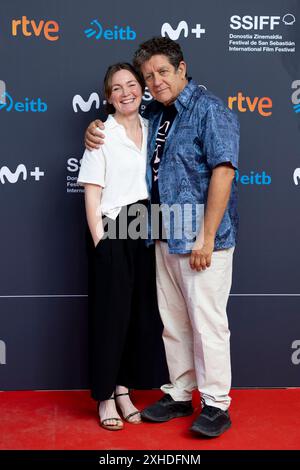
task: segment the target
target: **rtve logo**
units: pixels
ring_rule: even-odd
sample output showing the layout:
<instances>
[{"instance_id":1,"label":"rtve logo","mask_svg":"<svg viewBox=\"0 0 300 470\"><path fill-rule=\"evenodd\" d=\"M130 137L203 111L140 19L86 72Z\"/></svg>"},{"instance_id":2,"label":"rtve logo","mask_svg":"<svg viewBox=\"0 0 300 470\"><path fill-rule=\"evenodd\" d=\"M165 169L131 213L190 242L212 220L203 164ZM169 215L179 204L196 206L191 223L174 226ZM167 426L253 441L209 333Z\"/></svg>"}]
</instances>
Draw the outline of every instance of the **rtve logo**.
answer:
<instances>
[{"instance_id":1,"label":"rtve logo","mask_svg":"<svg viewBox=\"0 0 300 470\"><path fill-rule=\"evenodd\" d=\"M186 38L189 34L189 29L188 25L186 21L180 21L175 29L168 23L164 23L162 26L161 31L161 36L163 37L167 36L171 39L173 40L177 40L183 31L183 36ZM196 23L195 28L191 29L191 33L195 35L196 38L201 38L201 34L205 34L206 30L201 27L201 24L197 24Z\"/></svg>"},{"instance_id":2,"label":"rtve logo","mask_svg":"<svg viewBox=\"0 0 300 470\"><path fill-rule=\"evenodd\" d=\"M59 35L57 34L59 30L59 24L55 21L52 20L48 21L41 20L37 22L34 20L28 20L26 15L20 19L16 19L12 20L12 35L15 36L21 34L26 37L34 36L39 37L43 35L46 40L52 41L56 41L59 39Z\"/></svg>"},{"instance_id":3,"label":"rtve logo","mask_svg":"<svg viewBox=\"0 0 300 470\"><path fill-rule=\"evenodd\" d=\"M236 96L232 96L228 97L228 107L232 110L237 108L238 111L244 113L247 111L254 112L258 112L261 116L266 117L271 116L273 103L271 97L260 97L262 98L257 97L251 98L248 96L243 96L243 93L239 91Z\"/></svg>"},{"instance_id":4,"label":"rtve logo","mask_svg":"<svg viewBox=\"0 0 300 470\"><path fill-rule=\"evenodd\" d=\"M230 21L230 28L236 30L240 29L249 30L262 30L266 28L274 30L276 26L280 25L282 20L282 23L289 26L294 24L296 20L295 15L288 13L281 18L280 16L255 16L247 15L243 16L235 15L231 16Z\"/></svg>"},{"instance_id":5,"label":"rtve logo","mask_svg":"<svg viewBox=\"0 0 300 470\"><path fill-rule=\"evenodd\" d=\"M16 169L15 171L11 171L7 166L4 166L0 168L0 181L3 185L7 182L13 184L17 183L20 178L24 181L27 180L28 174L26 166L23 164L19 164ZM44 176L44 172L40 171L40 167L35 167L34 171L30 171L30 177L34 177L35 181L39 181L41 176Z\"/></svg>"},{"instance_id":6,"label":"rtve logo","mask_svg":"<svg viewBox=\"0 0 300 470\"><path fill-rule=\"evenodd\" d=\"M116 25L111 29L103 29L101 24L96 18L89 24L93 27L83 30L87 38L93 38L99 40L102 38L106 40L136 40L136 31L132 30L130 26L127 26L123 28Z\"/></svg>"},{"instance_id":7,"label":"rtve logo","mask_svg":"<svg viewBox=\"0 0 300 470\"><path fill-rule=\"evenodd\" d=\"M294 80L292 83L291 87L295 90L292 94L291 96L291 100L293 104L293 109L295 113L300 113L300 80Z\"/></svg>"}]
</instances>

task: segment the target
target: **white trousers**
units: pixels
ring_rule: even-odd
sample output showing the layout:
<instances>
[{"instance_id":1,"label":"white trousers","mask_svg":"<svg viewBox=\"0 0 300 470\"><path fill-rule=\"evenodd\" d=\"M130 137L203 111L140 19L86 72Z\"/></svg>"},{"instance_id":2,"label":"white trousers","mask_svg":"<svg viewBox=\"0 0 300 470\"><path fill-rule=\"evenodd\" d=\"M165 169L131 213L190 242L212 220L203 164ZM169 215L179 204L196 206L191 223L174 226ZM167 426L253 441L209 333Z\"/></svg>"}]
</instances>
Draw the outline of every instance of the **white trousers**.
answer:
<instances>
[{"instance_id":1,"label":"white trousers","mask_svg":"<svg viewBox=\"0 0 300 470\"><path fill-rule=\"evenodd\" d=\"M192 391L198 388L206 405L214 406L225 410L229 407L231 399L229 393L231 385L230 338L226 308L231 286L232 274L232 262L234 248L213 252L211 266L204 271L198 272L190 268L188 254L169 254L167 242L156 242L156 269L158 302L160 313L164 327L163 336L171 383L161 386L163 392L171 395L174 400L187 401L191 399Z\"/></svg>"}]
</instances>

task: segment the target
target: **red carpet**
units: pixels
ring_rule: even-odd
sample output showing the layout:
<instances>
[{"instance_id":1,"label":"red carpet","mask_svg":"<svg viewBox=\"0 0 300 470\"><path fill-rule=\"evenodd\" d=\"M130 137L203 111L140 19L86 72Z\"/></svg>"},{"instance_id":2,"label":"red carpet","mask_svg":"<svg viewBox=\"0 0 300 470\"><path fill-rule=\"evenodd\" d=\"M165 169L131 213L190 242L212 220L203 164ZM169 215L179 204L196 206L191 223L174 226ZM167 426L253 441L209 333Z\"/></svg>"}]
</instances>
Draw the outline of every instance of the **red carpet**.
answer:
<instances>
[{"instance_id":1,"label":"red carpet","mask_svg":"<svg viewBox=\"0 0 300 470\"><path fill-rule=\"evenodd\" d=\"M233 400L231 410L232 428L220 437L215 439L206 439L195 437L187 430L198 412L191 417L175 419L167 423L159 424L144 423L139 425L131 425L126 423L123 431L114 432L106 431L98 425L95 404L87 391L46 392L0 392L1 417L0 422L0 449L12 450L45 449L53 450L60 449L74 450L89 449L120 450L128 449L163 450L200 450L205 449L214 450L259 449L300 449L300 389L273 389L271 390L233 390L231 394ZM161 391L135 392L135 403L139 408L149 404L161 396ZM194 404L199 405L199 398L195 394Z\"/></svg>"}]
</instances>

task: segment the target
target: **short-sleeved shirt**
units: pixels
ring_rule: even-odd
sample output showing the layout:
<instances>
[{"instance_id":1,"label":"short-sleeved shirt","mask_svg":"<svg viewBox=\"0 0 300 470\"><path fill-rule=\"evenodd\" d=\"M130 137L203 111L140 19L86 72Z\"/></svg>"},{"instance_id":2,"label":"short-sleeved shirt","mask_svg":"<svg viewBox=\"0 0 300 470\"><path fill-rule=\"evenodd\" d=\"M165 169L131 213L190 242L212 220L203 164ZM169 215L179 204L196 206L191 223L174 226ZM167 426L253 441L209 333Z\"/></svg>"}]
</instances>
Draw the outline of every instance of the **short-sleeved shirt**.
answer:
<instances>
[{"instance_id":1,"label":"short-sleeved shirt","mask_svg":"<svg viewBox=\"0 0 300 470\"><path fill-rule=\"evenodd\" d=\"M239 131L239 125L236 115L224 105L220 99L200 87L191 79L173 103L178 111L165 143L163 155L159 167L158 184L165 232L168 236L169 253L188 253L192 250L195 240L187 236L173 237L177 222L180 218L164 216L174 207L183 211L187 206L192 209L188 213L190 226L196 227L198 221L197 216L198 207L207 203L208 191L213 169L220 164L230 163L234 169L238 169ZM235 246L238 226L237 199L237 189L235 179L233 182L229 201L215 238L215 250L225 249ZM154 101L147 108L144 114L149 120L147 182L150 193L152 185L152 171L150 163L154 152L157 133L164 107L161 103ZM149 224L149 240L150 244L152 232L150 219Z\"/></svg>"},{"instance_id":2,"label":"short-sleeved shirt","mask_svg":"<svg viewBox=\"0 0 300 470\"><path fill-rule=\"evenodd\" d=\"M148 193L145 176L146 171L147 149L148 125L147 120L139 116L142 128L143 136L142 148L140 150L132 140L128 138L124 126L118 123L112 115L109 116L105 124L104 136L105 135L104 144L98 149L91 151L85 150L82 160L77 182L78 184L83 185L86 183L94 184L103 187L101 202L101 208L102 214L112 219L116 219L122 207L136 202L140 200L148 199Z\"/></svg>"}]
</instances>

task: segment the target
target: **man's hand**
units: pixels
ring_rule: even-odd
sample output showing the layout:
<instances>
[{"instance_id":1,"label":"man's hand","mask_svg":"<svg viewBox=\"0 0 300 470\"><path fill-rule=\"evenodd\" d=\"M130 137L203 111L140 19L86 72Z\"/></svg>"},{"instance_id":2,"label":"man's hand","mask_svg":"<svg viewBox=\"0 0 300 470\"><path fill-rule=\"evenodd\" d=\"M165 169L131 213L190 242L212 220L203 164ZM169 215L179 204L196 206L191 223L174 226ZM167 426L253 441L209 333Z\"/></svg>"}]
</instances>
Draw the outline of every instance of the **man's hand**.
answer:
<instances>
[{"instance_id":1,"label":"man's hand","mask_svg":"<svg viewBox=\"0 0 300 470\"><path fill-rule=\"evenodd\" d=\"M209 186L207 203L204 218L204 222L201 227L201 229L193 248L190 258L190 263L191 269L195 269L199 272L211 266L211 259L214 248L214 244L215 236L222 219L229 200L232 183L235 175L234 169L230 163L225 163L214 168Z\"/></svg>"},{"instance_id":2,"label":"man's hand","mask_svg":"<svg viewBox=\"0 0 300 470\"><path fill-rule=\"evenodd\" d=\"M205 270L205 269L210 267L211 263L211 259L214 247L214 240L210 240L212 241L207 241L200 247L199 248L199 243L197 241L193 247L193 248L192 252L190 256L190 265L191 269L199 271Z\"/></svg>"},{"instance_id":3,"label":"man's hand","mask_svg":"<svg viewBox=\"0 0 300 470\"><path fill-rule=\"evenodd\" d=\"M85 138L84 142L87 149L90 150L96 149L100 147L100 145L103 145L105 136L101 131L100 129L105 129L105 127L102 121L100 120L96 120L92 122L91 122L87 129L85 133Z\"/></svg>"}]
</instances>

